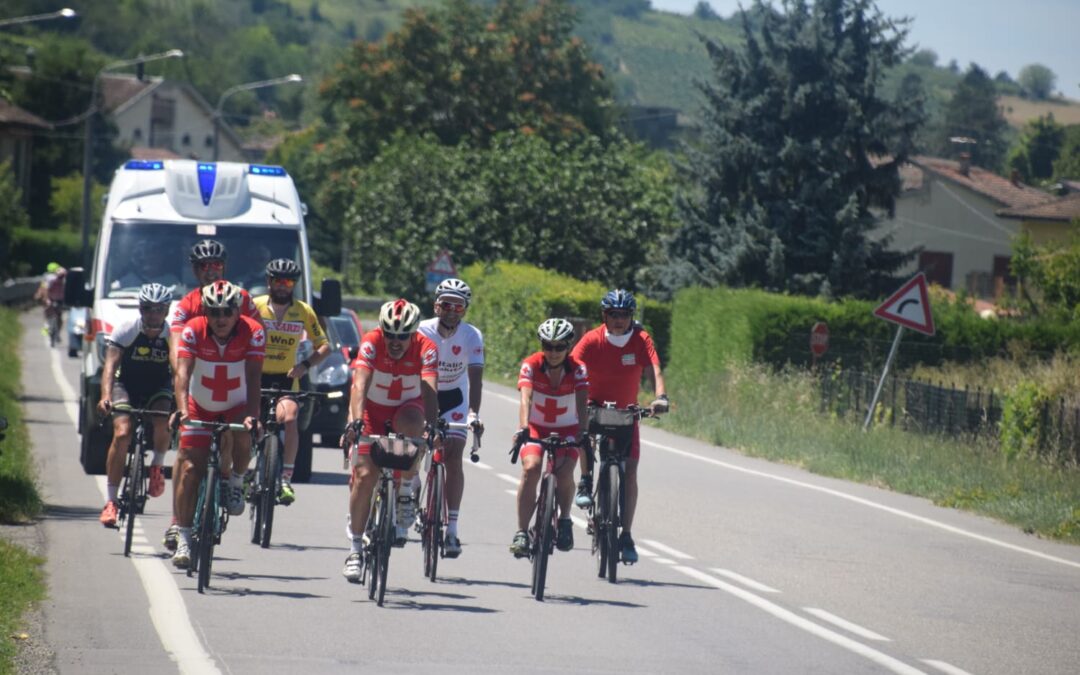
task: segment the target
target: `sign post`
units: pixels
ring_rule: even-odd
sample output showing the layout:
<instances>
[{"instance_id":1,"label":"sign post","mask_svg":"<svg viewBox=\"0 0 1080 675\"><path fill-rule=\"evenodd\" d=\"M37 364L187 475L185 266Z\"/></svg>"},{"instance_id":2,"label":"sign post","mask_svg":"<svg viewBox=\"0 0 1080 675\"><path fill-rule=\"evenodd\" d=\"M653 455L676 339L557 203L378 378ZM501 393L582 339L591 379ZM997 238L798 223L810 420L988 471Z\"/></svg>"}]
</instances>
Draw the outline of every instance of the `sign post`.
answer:
<instances>
[{"instance_id":1,"label":"sign post","mask_svg":"<svg viewBox=\"0 0 1080 675\"><path fill-rule=\"evenodd\" d=\"M425 290L430 293L434 292L439 283L448 278L456 277L457 272L451 258L450 252L443 249L427 267L425 274Z\"/></svg>"},{"instance_id":2,"label":"sign post","mask_svg":"<svg viewBox=\"0 0 1080 675\"><path fill-rule=\"evenodd\" d=\"M924 274L919 272L873 311L873 315L898 325L897 332L891 347L880 379L869 407L863 428L864 432L869 429L884 383L896 353L905 327L909 328L928 335L933 335L935 331L929 300L927 282Z\"/></svg>"},{"instance_id":3,"label":"sign post","mask_svg":"<svg viewBox=\"0 0 1080 675\"><path fill-rule=\"evenodd\" d=\"M810 340L810 347L812 354L812 367L816 367L817 360L826 353L829 346L829 331L826 322L816 322L811 329Z\"/></svg>"}]
</instances>

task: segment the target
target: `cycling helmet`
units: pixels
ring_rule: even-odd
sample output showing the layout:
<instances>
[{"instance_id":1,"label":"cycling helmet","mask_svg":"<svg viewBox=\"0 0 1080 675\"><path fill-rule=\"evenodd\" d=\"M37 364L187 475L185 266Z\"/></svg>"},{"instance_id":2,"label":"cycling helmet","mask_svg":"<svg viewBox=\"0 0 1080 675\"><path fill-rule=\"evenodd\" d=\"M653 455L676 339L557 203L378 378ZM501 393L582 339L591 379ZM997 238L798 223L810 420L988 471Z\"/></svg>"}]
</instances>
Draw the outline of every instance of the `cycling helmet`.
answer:
<instances>
[{"instance_id":1,"label":"cycling helmet","mask_svg":"<svg viewBox=\"0 0 1080 675\"><path fill-rule=\"evenodd\" d=\"M471 288L463 281L456 278L448 278L439 283L435 290L435 298L437 301L440 297L447 296L461 298L467 307L471 300Z\"/></svg>"},{"instance_id":2,"label":"cycling helmet","mask_svg":"<svg viewBox=\"0 0 1080 675\"><path fill-rule=\"evenodd\" d=\"M220 308L239 307L241 296L241 291L238 287L227 281L223 280L217 280L203 287L201 292L202 304L203 308Z\"/></svg>"},{"instance_id":3,"label":"cycling helmet","mask_svg":"<svg viewBox=\"0 0 1080 675\"><path fill-rule=\"evenodd\" d=\"M286 258L279 258L269 262L266 267L266 276L271 277L297 280L302 273L301 267L293 260Z\"/></svg>"},{"instance_id":4,"label":"cycling helmet","mask_svg":"<svg viewBox=\"0 0 1080 675\"><path fill-rule=\"evenodd\" d=\"M51 262L47 264L46 270L48 274L54 273L58 271L61 267L60 263L55 262Z\"/></svg>"},{"instance_id":5,"label":"cycling helmet","mask_svg":"<svg viewBox=\"0 0 1080 675\"><path fill-rule=\"evenodd\" d=\"M218 241L207 239L198 242L193 246L189 257L190 263L195 263L210 260L218 260L225 261L227 258L227 253L224 245Z\"/></svg>"},{"instance_id":6,"label":"cycling helmet","mask_svg":"<svg viewBox=\"0 0 1080 675\"><path fill-rule=\"evenodd\" d=\"M404 299L400 299L383 304L381 308L379 322L383 332L400 334L405 333L413 333L418 327L420 319L420 312L417 306Z\"/></svg>"},{"instance_id":7,"label":"cycling helmet","mask_svg":"<svg viewBox=\"0 0 1080 675\"><path fill-rule=\"evenodd\" d=\"M545 321L539 325L537 332L538 336L542 341L548 342L571 341L574 337L574 329L572 324L565 319L553 318Z\"/></svg>"},{"instance_id":8,"label":"cycling helmet","mask_svg":"<svg viewBox=\"0 0 1080 675\"><path fill-rule=\"evenodd\" d=\"M172 300L172 291L170 288L158 283L149 283L143 285L140 290L139 297L139 301L140 305L149 304L153 305L158 304L169 304Z\"/></svg>"},{"instance_id":9,"label":"cycling helmet","mask_svg":"<svg viewBox=\"0 0 1080 675\"><path fill-rule=\"evenodd\" d=\"M616 289L608 292L601 301L601 308L605 311L612 309L634 311L637 306L636 300L631 292L623 289Z\"/></svg>"}]
</instances>

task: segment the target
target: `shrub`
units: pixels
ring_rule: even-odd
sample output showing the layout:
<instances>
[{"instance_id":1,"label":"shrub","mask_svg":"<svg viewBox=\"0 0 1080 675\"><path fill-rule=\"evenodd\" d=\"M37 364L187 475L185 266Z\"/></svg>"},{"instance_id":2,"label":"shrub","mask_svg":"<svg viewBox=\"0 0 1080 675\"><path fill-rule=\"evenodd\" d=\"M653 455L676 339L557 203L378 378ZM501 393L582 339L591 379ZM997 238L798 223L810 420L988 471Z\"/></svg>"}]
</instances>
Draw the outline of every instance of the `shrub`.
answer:
<instances>
[{"instance_id":1,"label":"shrub","mask_svg":"<svg viewBox=\"0 0 1080 675\"><path fill-rule=\"evenodd\" d=\"M25 276L42 272L50 261L55 261L66 267L81 265L81 233L56 230L35 230L28 228L18 228L13 231L11 254L13 276ZM91 240L89 244L91 248L95 243Z\"/></svg>"},{"instance_id":2,"label":"shrub","mask_svg":"<svg viewBox=\"0 0 1080 675\"><path fill-rule=\"evenodd\" d=\"M1042 435L1045 431L1041 422L1042 412L1049 400L1045 392L1034 382L1028 381L1019 384L1004 397L1000 435L1002 452L1009 458L1020 456L1034 456L1042 444Z\"/></svg>"}]
</instances>

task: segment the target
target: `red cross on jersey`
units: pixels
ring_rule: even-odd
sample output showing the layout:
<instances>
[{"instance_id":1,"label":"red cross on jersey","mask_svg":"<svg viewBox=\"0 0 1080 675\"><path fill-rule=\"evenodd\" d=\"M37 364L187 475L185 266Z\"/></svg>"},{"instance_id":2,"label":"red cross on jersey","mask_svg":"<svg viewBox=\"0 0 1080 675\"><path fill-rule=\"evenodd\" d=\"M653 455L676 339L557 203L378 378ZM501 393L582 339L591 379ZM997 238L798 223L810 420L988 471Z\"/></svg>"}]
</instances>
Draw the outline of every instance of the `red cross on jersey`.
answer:
<instances>
[{"instance_id":1,"label":"red cross on jersey","mask_svg":"<svg viewBox=\"0 0 1080 675\"><path fill-rule=\"evenodd\" d=\"M552 385L548 372L543 369L543 352L537 352L523 361L519 376L518 387L529 386L533 388L532 407L529 413L530 432L533 436L544 435L554 430L562 434L576 434L578 423L576 401L576 392L587 388L589 383L587 371L584 366L568 355L566 370L557 386Z\"/></svg>"},{"instance_id":2,"label":"red cross on jersey","mask_svg":"<svg viewBox=\"0 0 1080 675\"><path fill-rule=\"evenodd\" d=\"M246 364L253 361L262 362L265 351L265 335L261 325L245 316L241 316L232 337L223 346L211 335L206 317L200 316L190 320L181 332L178 348L178 358L194 360L189 388L189 415L195 419L214 421L218 415L246 404L247 387Z\"/></svg>"},{"instance_id":3,"label":"red cross on jersey","mask_svg":"<svg viewBox=\"0 0 1080 675\"><path fill-rule=\"evenodd\" d=\"M373 405L376 409L392 410L421 396L421 378L438 376L438 349L432 341L419 333L415 333L401 358L395 359L389 355L381 329L376 329L364 335L356 358L352 364L353 368L371 371L371 383L365 403L365 411Z\"/></svg>"},{"instance_id":4,"label":"red cross on jersey","mask_svg":"<svg viewBox=\"0 0 1080 675\"><path fill-rule=\"evenodd\" d=\"M214 365L213 372L213 378L204 376L200 377L200 385L211 392L211 400L218 402L228 401L228 392L239 388L243 378L239 377L231 378L229 376L228 367L222 364Z\"/></svg>"}]
</instances>

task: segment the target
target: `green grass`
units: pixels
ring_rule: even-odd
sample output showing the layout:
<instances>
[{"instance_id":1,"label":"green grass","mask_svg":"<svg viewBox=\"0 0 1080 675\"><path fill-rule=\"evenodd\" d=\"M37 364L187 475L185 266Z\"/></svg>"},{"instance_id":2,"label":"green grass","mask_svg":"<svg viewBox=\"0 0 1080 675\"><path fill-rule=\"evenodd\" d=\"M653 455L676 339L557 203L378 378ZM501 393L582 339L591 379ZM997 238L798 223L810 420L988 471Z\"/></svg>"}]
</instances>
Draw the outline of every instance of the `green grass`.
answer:
<instances>
[{"instance_id":1,"label":"green grass","mask_svg":"<svg viewBox=\"0 0 1080 675\"><path fill-rule=\"evenodd\" d=\"M697 388L684 389L675 380L669 388L676 405L665 428L739 450L748 455L794 465L815 473L873 485L930 499L938 505L968 510L1010 523L1031 534L1080 544L1080 471L1058 468L1027 457L1007 461L989 446L959 442L937 436L913 434L884 426L863 434L860 421L836 419L818 413L819 399L814 381L805 372L774 373L761 366L746 366L715 375Z\"/></svg>"},{"instance_id":2,"label":"green grass","mask_svg":"<svg viewBox=\"0 0 1080 675\"><path fill-rule=\"evenodd\" d=\"M16 672L13 663L20 634L22 617L25 611L45 597L45 585L41 569L42 559L32 556L20 547L0 539L0 675Z\"/></svg>"}]
</instances>

